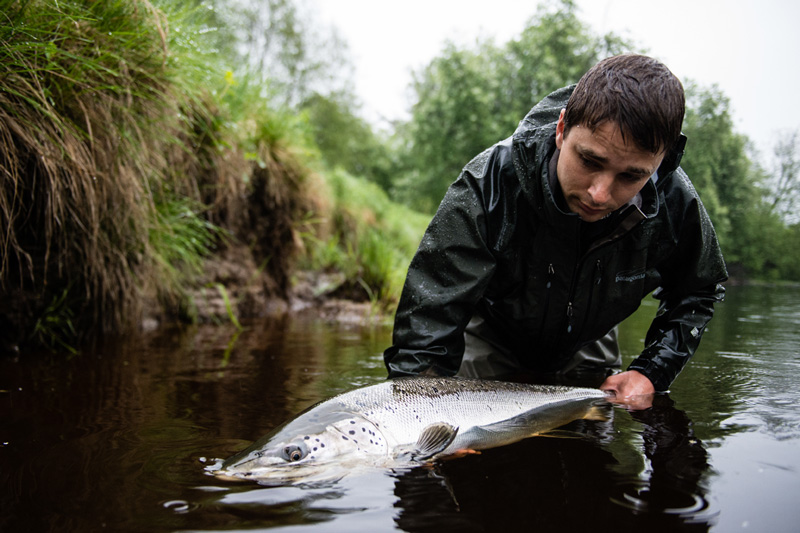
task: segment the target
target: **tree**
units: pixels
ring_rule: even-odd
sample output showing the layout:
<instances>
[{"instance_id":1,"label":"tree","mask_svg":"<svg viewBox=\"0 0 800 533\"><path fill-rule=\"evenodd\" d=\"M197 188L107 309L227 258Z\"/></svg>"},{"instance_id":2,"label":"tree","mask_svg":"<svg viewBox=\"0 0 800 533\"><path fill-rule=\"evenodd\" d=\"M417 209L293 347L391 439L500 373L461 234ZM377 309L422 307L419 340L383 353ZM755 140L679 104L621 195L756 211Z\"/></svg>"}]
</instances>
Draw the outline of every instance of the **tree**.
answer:
<instances>
[{"instance_id":1,"label":"tree","mask_svg":"<svg viewBox=\"0 0 800 533\"><path fill-rule=\"evenodd\" d=\"M794 212L800 190L800 160L798 152L800 133L788 133L775 146L775 164L770 174L752 160L748 138L734 131L728 99L718 87L702 88L689 81L686 85L687 93L687 111L683 129L689 139L685 155L681 163L698 191L716 228L729 269L735 277L751 277L774 280L781 279L799 279L800 249L797 245L800 232ZM794 221L795 226L786 226Z\"/></svg>"},{"instance_id":2,"label":"tree","mask_svg":"<svg viewBox=\"0 0 800 533\"><path fill-rule=\"evenodd\" d=\"M584 72L605 55L632 49L625 42L611 34L601 37L592 36L587 26L578 19L576 6L571 0L562 0L540 8L519 38L497 47L492 41L477 41L475 46L461 48L451 43L425 68L415 73L412 88L416 96L411 119L405 130L405 171L401 180L394 183L394 191L399 199L418 209L430 212L436 208L446 189L467 162L484 149L512 134L517 124L534 104L551 91L577 81Z\"/></svg>"},{"instance_id":3,"label":"tree","mask_svg":"<svg viewBox=\"0 0 800 533\"><path fill-rule=\"evenodd\" d=\"M417 96L417 102L412 108L412 117L408 126L407 165L416 171L411 174L416 179L394 185L399 197L418 210L432 212L436 207L448 185L456 178L461 167L479 152L499 139L495 133L497 117L492 116L492 103L496 92L493 87L494 79L490 76L492 61L498 54L492 42L479 43L477 50L462 50L450 43L442 55L431 62L422 72L414 74L413 88Z\"/></svg>"},{"instance_id":4,"label":"tree","mask_svg":"<svg viewBox=\"0 0 800 533\"><path fill-rule=\"evenodd\" d=\"M495 115L504 117L503 123L514 127L534 104L556 89L575 82L600 59L632 50L633 45L613 34L597 37L592 34L589 27L578 18L575 3L569 0L549 4L542 4L519 37L509 42L505 47L504 60L499 67L499 89Z\"/></svg>"},{"instance_id":5,"label":"tree","mask_svg":"<svg viewBox=\"0 0 800 533\"><path fill-rule=\"evenodd\" d=\"M800 223L800 215L797 214L796 209L800 200L800 130L795 130L784 134L774 147L774 167L767 184L768 189L767 200L771 212L775 213L788 223Z\"/></svg>"},{"instance_id":6,"label":"tree","mask_svg":"<svg viewBox=\"0 0 800 533\"><path fill-rule=\"evenodd\" d=\"M332 169L339 167L353 175L363 177L375 183L388 192L392 173L391 164L393 160L388 140L372 129L371 125L355 113L351 95L334 94L327 96L316 93L303 102L301 107L307 114L315 142L326 164Z\"/></svg>"},{"instance_id":7,"label":"tree","mask_svg":"<svg viewBox=\"0 0 800 533\"><path fill-rule=\"evenodd\" d=\"M716 85L705 89L688 80L686 84L687 108L683 129L688 138L686 153L681 163L698 191L718 234L727 262L744 262L747 255L746 230L759 215L758 211L762 196L759 186L762 178L760 173L748 155L748 139L743 135L734 132L729 100Z\"/></svg>"},{"instance_id":8,"label":"tree","mask_svg":"<svg viewBox=\"0 0 800 533\"><path fill-rule=\"evenodd\" d=\"M349 58L347 45L334 28L320 26L309 9L300 0L203 0L215 6L214 20L220 23L216 35L226 35L228 41L220 45L227 49L231 48L229 42L235 42L236 63L242 65L249 74L256 76L263 87L263 94L274 106L296 108L314 94L352 93L352 65Z\"/></svg>"}]
</instances>

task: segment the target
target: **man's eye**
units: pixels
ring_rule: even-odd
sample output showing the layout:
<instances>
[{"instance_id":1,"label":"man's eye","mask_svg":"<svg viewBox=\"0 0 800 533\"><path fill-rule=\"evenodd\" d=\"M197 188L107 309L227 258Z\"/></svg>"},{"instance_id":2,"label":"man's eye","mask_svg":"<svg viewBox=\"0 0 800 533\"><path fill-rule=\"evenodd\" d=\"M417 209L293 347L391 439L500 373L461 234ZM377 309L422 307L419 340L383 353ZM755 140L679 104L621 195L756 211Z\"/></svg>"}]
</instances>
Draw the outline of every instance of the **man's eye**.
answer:
<instances>
[{"instance_id":1,"label":"man's eye","mask_svg":"<svg viewBox=\"0 0 800 533\"><path fill-rule=\"evenodd\" d=\"M582 156L581 155L580 159L583 166L587 168L595 169L599 167L599 164L595 161Z\"/></svg>"},{"instance_id":2,"label":"man's eye","mask_svg":"<svg viewBox=\"0 0 800 533\"><path fill-rule=\"evenodd\" d=\"M643 175L623 173L619 176L621 180L630 183L638 183L648 176Z\"/></svg>"}]
</instances>

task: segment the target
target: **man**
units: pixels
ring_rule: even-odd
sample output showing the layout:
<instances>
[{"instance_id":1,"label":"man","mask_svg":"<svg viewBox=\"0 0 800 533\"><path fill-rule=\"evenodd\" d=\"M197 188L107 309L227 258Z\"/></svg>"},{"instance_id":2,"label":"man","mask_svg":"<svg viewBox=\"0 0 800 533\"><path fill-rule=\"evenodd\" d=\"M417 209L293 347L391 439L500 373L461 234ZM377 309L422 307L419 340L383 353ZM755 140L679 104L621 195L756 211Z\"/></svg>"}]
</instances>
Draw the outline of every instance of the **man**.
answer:
<instances>
[{"instance_id":1,"label":"man","mask_svg":"<svg viewBox=\"0 0 800 533\"><path fill-rule=\"evenodd\" d=\"M383 354L391 377L420 374L502 378L525 373L541 378L557 376L599 376L600 388L614 392L619 401L636 404L638 399L667 389L694 353L717 301L722 300L727 274L713 226L686 174L678 166L686 140L680 132L686 105L680 81L660 62L642 55L622 55L598 62L576 85L552 93L531 110L512 136L474 158L450 187L430 225L411 264L396 315L392 346ZM615 326L637 309L642 299L652 291L661 304L646 337L645 348L625 372L614 373L621 366Z\"/></svg>"}]
</instances>

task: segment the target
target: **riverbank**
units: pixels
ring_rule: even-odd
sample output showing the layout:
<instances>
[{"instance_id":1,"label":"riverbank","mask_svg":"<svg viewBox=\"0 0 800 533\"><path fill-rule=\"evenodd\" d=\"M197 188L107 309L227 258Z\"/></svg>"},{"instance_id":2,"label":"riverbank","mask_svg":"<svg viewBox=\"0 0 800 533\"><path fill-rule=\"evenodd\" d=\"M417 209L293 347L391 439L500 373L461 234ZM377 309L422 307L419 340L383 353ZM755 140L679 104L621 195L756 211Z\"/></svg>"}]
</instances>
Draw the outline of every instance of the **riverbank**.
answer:
<instances>
[{"instance_id":1,"label":"riverbank","mask_svg":"<svg viewBox=\"0 0 800 533\"><path fill-rule=\"evenodd\" d=\"M71 351L99 337L152 329L166 323L216 322L291 312L319 312L339 320L374 320L393 311L409 261L430 218L392 202L379 185L326 164L311 134L308 115L270 101L258 76L234 75L226 64L230 57L199 45L208 40L208 28L196 12L167 3L160 10L147 1L72 1L8 3L0 29L0 162L3 174L0 193L0 351L18 352L26 347Z\"/></svg>"},{"instance_id":2,"label":"riverbank","mask_svg":"<svg viewBox=\"0 0 800 533\"><path fill-rule=\"evenodd\" d=\"M224 254L206 259L203 275L196 288L188 292L195 310L193 321L200 323L218 323L287 315L313 315L326 321L359 325L390 323L393 313L393 302L378 302L370 299L366 289L351 286L342 272L332 272L297 270L291 273L291 285L283 295L277 295L271 288L274 282L268 279L266 274L259 271L252 256L244 246L230 247ZM141 331L152 331L179 320L176 316L165 313L163 307L152 299L150 304L143 314L140 326Z\"/></svg>"}]
</instances>

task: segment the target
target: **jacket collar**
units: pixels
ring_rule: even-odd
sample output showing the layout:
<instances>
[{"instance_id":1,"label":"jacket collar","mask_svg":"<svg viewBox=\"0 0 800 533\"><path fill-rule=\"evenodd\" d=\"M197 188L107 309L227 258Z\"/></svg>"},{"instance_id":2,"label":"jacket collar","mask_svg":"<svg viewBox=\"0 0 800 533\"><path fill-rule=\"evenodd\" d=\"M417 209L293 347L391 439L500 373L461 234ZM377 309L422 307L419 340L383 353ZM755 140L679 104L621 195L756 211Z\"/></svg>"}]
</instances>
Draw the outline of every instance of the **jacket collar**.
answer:
<instances>
[{"instance_id":1,"label":"jacket collar","mask_svg":"<svg viewBox=\"0 0 800 533\"><path fill-rule=\"evenodd\" d=\"M579 221L578 215L567 213L557 207L553 194L553 188L550 184L550 176L555 177L555 172L550 170L555 150L555 129L561 109L565 107L575 86L571 85L553 92L535 105L519 124L513 136L513 153L514 163L522 189L532 205L543 207L547 213L547 218L554 220L569 214ZM638 196L631 213L640 220L654 218L659 213L659 192L672 177L672 173L677 169L684 152L686 137L681 135L675 146L665 157L655 176L650 179ZM632 209L628 205L621 210Z\"/></svg>"}]
</instances>

